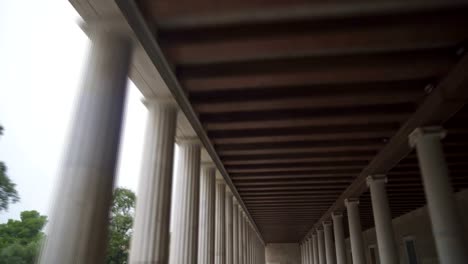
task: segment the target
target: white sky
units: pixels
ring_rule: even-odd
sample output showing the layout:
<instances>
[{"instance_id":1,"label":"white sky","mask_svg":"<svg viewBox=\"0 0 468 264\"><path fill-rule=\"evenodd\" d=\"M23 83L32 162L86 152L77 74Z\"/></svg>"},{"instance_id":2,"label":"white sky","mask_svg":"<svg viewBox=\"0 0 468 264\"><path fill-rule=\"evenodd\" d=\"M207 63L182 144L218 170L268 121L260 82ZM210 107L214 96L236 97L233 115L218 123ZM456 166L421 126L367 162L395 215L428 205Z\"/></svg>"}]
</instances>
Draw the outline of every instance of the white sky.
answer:
<instances>
[{"instance_id":1,"label":"white sky","mask_svg":"<svg viewBox=\"0 0 468 264\"><path fill-rule=\"evenodd\" d=\"M76 24L79 16L67 0L0 0L0 124L5 128L4 135L0 139L0 161L6 162L9 177L15 182L21 199L19 203L11 205L9 211L0 213L0 224L11 218L18 219L20 211L29 210L36 210L43 214L50 215L49 209L52 201L61 158L74 104L75 95L79 86L87 52L88 40L86 36ZM146 109L140 101L141 94L134 85L130 84L119 160L117 185L126 187L136 191L139 174L146 114Z\"/></svg>"}]
</instances>

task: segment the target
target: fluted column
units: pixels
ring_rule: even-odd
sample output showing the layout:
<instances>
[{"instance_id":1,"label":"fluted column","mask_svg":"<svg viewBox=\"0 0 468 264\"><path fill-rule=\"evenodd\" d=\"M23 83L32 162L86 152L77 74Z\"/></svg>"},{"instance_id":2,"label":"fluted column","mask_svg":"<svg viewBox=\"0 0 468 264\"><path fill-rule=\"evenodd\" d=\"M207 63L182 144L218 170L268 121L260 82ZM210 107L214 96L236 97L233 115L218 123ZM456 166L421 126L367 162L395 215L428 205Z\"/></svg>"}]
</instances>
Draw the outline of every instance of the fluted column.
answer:
<instances>
[{"instance_id":1,"label":"fluted column","mask_svg":"<svg viewBox=\"0 0 468 264\"><path fill-rule=\"evenodd\" d=\"M306 242L304 240L303 244L302 242L300 246L301 256L301 264L307 264L306 261L306 251L305 253L306 248L305 246Z\"/></svg>"},{"instance_id":2,"label":"fluted column","mask_svg":"<svg viewBox=\"0 0 468 264\"><path fill-rule=\"evenodd\" d=\"M215 225L216 229L215 236L215 264L225 264L226 258L225 250L226 246L225 221L225 196L226 192L225 188L225 184L223 180L217 180L216 185L216 201L215 216L216 214Z\"/></svg>"},{"instance_id":3,"label":"fluted column","mask_svg":"<svg viewBox=\"0 0 468 264\"><path fill-rule=\"evenodd\" d=\"M239 258L239 231L238 210L238 206L239 206L237 201L234 197L233 199L232 212L232 219L233 221L232 226L233 226L232 230L233 242L232 240L233 250L233 262L234 264L238 264L240 263Z\"/></svg>"},{"instance_id":4,"label":"fluted column","mask_svg":"<svg viewBox=\"0 0 468 264\"><path fill-rule=\"evenodd\" d=\"M325 241L326 261L327 264L335 264L336 262L334 245L333 238L333 234L332 225L331 221L327 221L323 222Z\"/></svg>"},{"instance_id":5,"label":"fluted column","mask_svg":"<svg viewBox=\"0 0 468 264\"><path fill-rule=\"evenodd\" d=\"M233 218L232 220L233 214L233 196L231 192L228 188L226 188L225 207L225 216L226 248L226 264L233 264Z\"/></svg>"},{"instance_id":6,"label":"fluted column","mask_svg":"<svg viewBox=\"0 0 468 264\"><path fill-rule=\"evenodd\" d=\"M306 247L306 263L311 264L312 255L311 248L311 238L309 237L307 238Z\"/></svg>"},{"instance_id":7,"label":"fluted column","mask_svg":"<svg viewBox=\"0 0 468 264\"><path fill-rule=\"evenodd\" d=\"M238 206L238 224L239 228L238 235L238 254L239 258L238 259L240 264L244 264L243 253L243 236L244 226L242 212L242 208L240 204Z\"/></svg>"},{"instance_id":8,"label":"fluted column","mask_svg":"<svg viewBox=\"0 0 468 264\"><path fill-rule=\"evenodd\" d=\"M353 263L366 263L364 248L364 244L362 235L359 208L359 200L351 198L345 199L345 204L347 209L348 221L350 237L350 242L351 246Z\"/></svg>"},{"instance_id":9,"label":"fluted column","mask_svg":"<svg viewBox=\"0 0 468 264\"><path fill-rule=\"evenodd\" d=\"M106 248L109 210L111 205L115 174L116 161L118 152L127 81L127 76L131 59L132 45L129 37L124 34L96 26L91 29L91 37L92 42L90 54L88 58L84 80L81 85L74 114L71 132L68 137L67 150L61 166L59 189L56 195L54 208L48 228L48 235L40 259L40 263L104 263Z\"/></svg>"},{"instance_id":10,"label":"fluted column","mask_svg":"<svg viewBox=\"0 0 468 264\"><path fill-rule=\"evenodd\" d=\"M343 218L343 214L338 212L334 212L332 215L333 223L334 238L335 242L336 258L336 263L339 264L346 264L346 255L345 240L344 235Z\"/></svg>"},{"instance_id":11,"label":"fluted column","mask_svg":"<svg viewBox=\"0 0 468 264\"><path fill-rule=\"evenodd\" d=\"M248 261L247 244L248 243L247 239L248 223L246 217L245 212L243 212L243 220L244 224L243 237L243 261L245 264L249 264Z\"/></svg>"},{"instance_id":12,"label":"fluted column","mask_svg":"<svg viewBox=\"0 0 468 264\"><path fill-rule=\"evenodd\" d=\"M326 259L325 241L324 236L324 230L319 228L317 230L318 253L319 259L319 264L327 264Z\"/></svg>"},{"instance_id":13,"label":"fluted column","mask_svg":"<svg viewBox=\"0 0 468 264\"><path fill-rule=\"evenodd\" d=\"M215 238L215 182L216 166L212 163L203 163L202 165L200 183L200 199L199 234L198 257L198 263L214 264L215 254L214 246Z\"/></svg>"},{"instance_id":14,"label":"fluted column","mask_svg":"<svg viewBox=\"0 0 468 264\"><path fill-rule=\"evenodd\" d=\"M185 263L183 264L197 263L198 241L199 202L200 180L200 164L201 148L199 139L190 138L177 140L179 148L178 168L176 177L175 186L176 193L174 197L175 201L173 214L174 218L174 227L171 240L170 253L170 263L174 264Z\"/></svg>"},{"instance_id":15,"label":"fluted column","mask_svg":"<svg viewBox=\"0 0 468 264\"><path fill-rule=\"evenodd\" d=\"M464 236L462 232L463 228L450 181L448 168L445 159L441 142L441 138L445 137L445 131L440 127L427 127L416 129L410 136L410 143L416 150L420 167L432 228L439 259L442 264L455 264L468 263L467 244Z\"/></svg>"},{"instance_id":16,"label":"fluted column","mask_svg":"<svg viewBox=\"0 0 468 264\"><path fill-rule=\"evenodd\" d=\"M319 264L319 255L318 248L317 235L318 234L314 233L312 235L312 243L313 251L312 249L313 255L313 264Z\"/></svg>"},{"instance_id":17,"label":"fluted column","mask_svg":"<svg viewBox=\"0 0 468 264\"><path fill-rule=\"evenodd\" d=\"M376 175L367 177L367 182L370 188L372 206L374 218L379 255L381 264L394 264L399 263L399 257L394 236L391 214L386 191L385 186L387 180L385 176L381 175Z\"/></svg>"}]
</instances>

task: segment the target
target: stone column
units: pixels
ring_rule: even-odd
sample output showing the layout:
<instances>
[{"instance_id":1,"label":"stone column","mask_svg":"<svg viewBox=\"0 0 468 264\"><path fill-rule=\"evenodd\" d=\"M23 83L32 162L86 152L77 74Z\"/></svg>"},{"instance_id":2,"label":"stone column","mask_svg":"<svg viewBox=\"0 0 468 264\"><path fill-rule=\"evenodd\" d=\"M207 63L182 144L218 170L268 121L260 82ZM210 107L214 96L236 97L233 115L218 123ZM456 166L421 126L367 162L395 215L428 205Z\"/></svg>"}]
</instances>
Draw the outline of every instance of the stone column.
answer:
<instances>
[{"instance_id":1,"label":"stone column","mask_svg":"<svg viewBox=\"0 0 468 264\"><path fill-rule=\"evenodd\" d=\"M215 232L215 180L216 168L214 163L203 163L202 165L200 183L200 211L199 234L198 257L198 263L214 264L215 250L214 252Z\"/></svg>"},{"instance_id":2,"label":"stone column","mask_svg":"<svg viewBox=\"0 0 468 264\"><path fill-rule=\"evenodd\" d=\"M347 209L348 221L350 237L350 242L351 246L353 263L365 263L366 261L364 248L364 244L362 235L360 218L359 207L358 208L359 202L357 199L349 198L345 200L345 204Z\"/></svg>"},{"instance_id":3,"label":"stone column","mask_svg":"<svg viewBox=\"0 0 468 264\"><path fill-rule=\"evenodd\" d=\"M225 199L226 189L225 184L223 180L217 180L216 185L216 200L215 213L216 217L215 222L215 226L216 230L215 235L215 264L225 264L226 259L225 248L226 243L225 238L226 240L225 229Z\"/></svg>"},{"instance_id":4,"label":"stone column","mask_svg":"<svg viewBox=\"0 0 468 264\"><path fill-rule=\"evenodd\" d=\"M336 263L334 243L333 240L333 234L332 225L331 221L325 221L323 222L325 241L326 261L327 264L334 264Z\"/></svg>"},{"instance_id":5,"label":"stone column","mask_svg":"<svg viewBox=\"0 0 468 264\"><path fill-rule=\"evenodd\" d=\"M40 259L40 263L104 263L107 241L108 217L111 204L114 184L115 170L120 137L129 66L131 61L132 45L131 40L126 34L97 26L92 29L91 36L92 43L85 74L77 100L71 131L68 137L68 142L60 173L60 188L56 190L54 208L48 228L48 235Z\"/></svg>"},{"instance_id":6,"label":"stone column","mask_svg":"<svg viewBox=\"0 0 468 264\"><path fill-rule=\"evenodd\" d=\"M311 261L311 254L312 256L311 252L310 247L311 249L311 239L309 238L308 237L305 243L304 242L305 252L305 263L308 264L312 264Z\"/></svg>"},{"instance_id":7,"label":"stone column","mask_svg":"<svg viewBox=\"0 0 468 264\"><path fill-rule=\"evenodd\" d=\"M441 138L445 137L445 131L438 127L417 128L410 136L410 143L412 147L416 147L417 154L424 186L428 208L438 255L441 263L446 264L455 264L468 263L467 245L462 231L463 227L461 223L461 219L457 209L452 187L449 177L449 173L445 159L441 142Z\"/></svg>"},{"instance_id":8,"label":"stone column","mask_svg":"<svg viewBox=\"0 0 468 264\"><path fill-rule=\"evenodd\" d=\"M226 243L226 264L233 264L233 221L232 216L233 216L232 212L233 204L233 196L229 188L226 188L225 210L225 221Z\"/></svg>"},{"instance_id":9,"label":"stone column","mask_svg":"<svg viewBox=\"0 0 468 264\"><path fill-rule=\"evenodd\" d=\"M343 221L343 214L338 212L334 212L332 215L333 223L333 227L335 243L336 255L336 263L339 264L346 264L346 251L344 234Z\"/></svg>"},{"instance_id":10,"label":"stone column","mask_svg":"<svg viewBox=\"0 0 468 264\"><path fill-rule=\"evenodd\" d=\"M319 264L319 255L318 248L317 235L318 234L314 233L312 235L312 243L313 251L312 249L313 255L313 264Z\"/></svg>"},{"instance_id":11,"label":"stone column","mask_svg":"<svg viewBox=\"0 0 468 264\"><path fill-rule=\"evenodd\" d=\"M315 231L317 231L317 238L318 248L319 264L327 264L326 261L325 241L324 238L324 230L319 228Z\"/></svg>"},{"instance_id":12,"label":"stone column","mask_svg":"<svg viewBox=\"0 0 468 264\"><path fill-rule=\"evenodd\" d=\"M311 237L309 237L307 243L307 263L312 264L313 262L313 254L312 241Z\"/></svg>"},{"instance_id":13,"label":"stone column","mask_svg":"<svg viewBox=\"0 0 468 264\"><path fill-rule=\"evenodd\" d=\"M179 148L178 168L175 181L177 193L174 195L175 200L173 216L174 216L174 229L171 237L170 256L170 263L175 264L184 263L188 264L192 263L197 264L198 240L199 202L200 180L200 162L201 150L200 141L195 138L184 138L177 141Z\"/></svg>"},{"instance_id":14,"label":"stone column","mask_svg":"<svg viewBox=\"0 0 468 264\"><path fill-rule=\"evenodd\" d=\"M168 253L171 200L172 178L173 171L174 141L177 118L177 114L176 105L174 101L166 99L145 99L145 104L148 109L148 118L145 137L145 146L143 154L141 174L139 182L135 215L129 258L129 263L154 262L168 263Z\"/></svg>"},{"instance_id":15,"label":"stone column","mask_svg":"<svg viewBox=\"0 0 468 264\"><path fill-rule=\"evenodd\" d=\"M242 213L242 208L240 204L238 206L238 223L239 227L238 236L238 248L239 262L237 263L244 264L245 264L244 261L243 250L244 238L243 240L244 225Z\"/></svg>"},{"instance_id":16,"label":"stone column","mask_svg":"<svg viewBox=\"0 0 468 264\"><path fill-rule=\"evenodd\" d=\"M232 222L233 230L232 228L233 242L233 263L236 264L240 263L239 258L239 231L238 210L238 206L239 206L237 201L234 197L233 199L232 212L232 216L233 224Z\"/></svg>"},{"instance_id":17,"label":"stone column","mask_svg":"<svg viewBox=\"0 0 468 264\"><path fill-rule=\"evenodd\" d=\"M243 261L245 264L249 264L248 261L247 244L248 243L247 238L248 224L246 216L244 211L243 213L243 220L244 224L243 237L243 244L242 242L243 248Z\"/></svg>"},{"instance_id":18,"label":"stone column","mask_svg":"<svg viewBox=\"0 0 468 264\"><path fill-rule=\"evenodd\" d=\"M304 243L301 243L300 246L301 260L301 264L305 264L304 257Z\"/></svg>"},{"instance_id":19,"label":"stone column","mask_svg":"<svg viewBox=\"0 0 468 264\"><path fill-rule=\"evenodd\" d=\"M367 183L370 188L372 206L374 218L380 261L381 264L394 264L399 263L399 257L394 236L391 214L386 191L385 186L387 180L385 176L381 175L375 175L367 177Z\"/></svg>"}]
</instances>

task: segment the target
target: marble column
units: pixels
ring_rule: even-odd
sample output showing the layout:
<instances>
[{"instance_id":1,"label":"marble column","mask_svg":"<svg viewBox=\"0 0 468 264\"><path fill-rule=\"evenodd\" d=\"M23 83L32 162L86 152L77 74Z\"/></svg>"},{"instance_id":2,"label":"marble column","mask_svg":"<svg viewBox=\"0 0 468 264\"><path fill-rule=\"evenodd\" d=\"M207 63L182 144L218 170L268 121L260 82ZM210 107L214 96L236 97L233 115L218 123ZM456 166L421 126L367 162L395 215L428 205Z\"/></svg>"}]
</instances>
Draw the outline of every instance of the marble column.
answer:
<instances>
[{"instance_id":1,"label":"marble column","mask_svg":"<svg viewBox=\"0 0 468 264\"><path fill-rule=\"evenodd\" d=\"M226 243L226 264L233 264L233 220L232 216L233 216L232 212L233 204L233 197L232 192L228 189L230 188L226 188L225 207L225 221Z\"/></svg>"},{"instance_id":2,"label":"marble column","mask_svg":"<svg viewBox=\"0 0 468 264\"><path fill-rule=\"evenodd\" d=\"M243 247L244 241L243 239L244 225L242 213L242 208L240 204L238 206L238 224L239 228L238 235L238 248L239 262L237 263L244 264L245 264L243 257Z\"/></svg>"},{"instance_id":3,"label":"marble column","mask_svg":"<svg viewBox=\"0 0 468 264\"><path fill-rule=\"evenodd\" d=\"M232 216L233 224L232 222L233 230L232 228L233 240L233 263L236 264L240 263L239 258L239 231L238 210L238 206L239 206L237 201L236 198L233 198L232 212Z\"/></svg>"},{"instance_id":4,"label":"marble column","mask_svg":"<svg viewBox=\"0 0 468 264\"><path fill-rule=\"evenodd\" d=\"M318 248L319 264L327 264L326 259L325 241L324 238L324 230L319 228L315 231L317 231L317 238Z\"/></svg>"},{"instance_id":5,"label":"marble column","mask_svg":"<svg viewBox=\"0 0 468 264\"><path fill-rule=\"evenodd\" d=\"M225 184L223 180L217 180L216 185L216 200L215 213L216 217L215 222L215 230L216 228L215 237L215 264L225 264L226 258L225 250L226 246L225 221L225 200L226 188Z\"/></svg>"},{"instance_id":6,"label":"marble column","mask_svg":"<svg viewBox=\"0 0 468 264\"><path fill-rule=\"evenodd\" d=\"M109 212L112 200L117 156L119 145L127 82L127 76L131 60L132 46L131 40L127 34L109 29L97 25L90 29L91 48L87 64L85 68L86 72L77 99L72 126L68 139L65 155L61 166L59 188L56 192L54 202L54 208L48 226L48 235L40 259L40 263L104 263L107 244L107 235Z\"/></svg>"},{"instance_id":7,"label":"marble column","mask_svg":"<svg viewBox=\"0 0 468 264\"><path fill-rule=\"evenodd\" d=\"M449 172L445 158L441 141L446 133L441 127L426 127L416 129L410 136L410 143L412 147L416 147L417 154L425 191L428 209L431 221L433 233L438 255L441 263L446 264L455 264L468 263L467 245L462 231L463 227L461 221L449 176Z\"/></svg>"},{"instance_id":8,"label":"marble column","mask_svg":"<svg viewBox=\"0 0 468 264\"><path fill-rule=\"evenodd\" d=\"M367 183L370 188L372 206L374 218L380 262L382 264L394 264L399 263L399 255L397 249L393 230L391 214L385 187L387 179L382 175L376 175L367 177Z\"/></svg>"},{"instance_id":9,"label":"marble column","mask_svg":"<svg viewBox=\"0 0 468 264\"><path fill-rule=\"evenodd\" d=\"M312 237L310 237L308 238L307 247L308 257L307 262L310 264L314 263L313 262L313 252Z\"/></svg>"},{"instance_id":10,"label":"marble column","mask_svg":"<svg viewBox=\"0 0 468 264\"><path fill-rule=\"evenodd\" d=\"M335 243L336 257L336 263L339 264L346 264L346 251L344 234L343 219L343 214L339 212L334 212L332 215L333 223L333 227Z\"/></svg>"},{"instance_id":11,"label":"marble column","mask_svg":"<svg viewBox=\"0 0 468 264\"><path fill-rule=\"evenodd\" d=\"M170 263L175 264L183 263L188 264L192 263L197 264L198 243L199 203L200 180L201 142L196 138L185 138L183 139L178 139L177 143L179 147L178 167L175 183L175 190L177 191L174 196L175 201L173 215L174 219L173 224L174 226L171 238L170 255Z\"/></svg>"},{"instance_id":12,"label":"marble column","mask_svg":"<svg viewBox=\"0 0 468 264\"><path fill-rule=\"evenodd\" d=\"M345 205L347 209L348 221L349 228L351 249L352 253L352 257L353 263L365 263L366 261L364 248L364 244L362 235L359 208L359 200L353 198L349 198L345 200Z\"/></svg>"},{"instance_id":13,"label":"marble column","mask_svg":"<svg viewBox=\"0 0 468 264\"><path fill-rule=\"evenodd\" d=\"M301 260L301 264L305 264L304 251L304 243L301 243L300 246Z\"/></svg>"},{"instance_id":14,"label":"marble column","mask_svg":"<svg viewBox=\"0 0 468 264\"><path fill-rule=\"evenodd\" d=\"M215 180L216 168L213 162L208 163L203 163L201 168L200 189L200 197L199 234L198 257L198 263L214 264L215 250L214 252L215 232Z\"/></svg>"},{"instance_id":15,"label":"marble column","mask_svg":"<svg viewBox=\"0 0 468 264\"><path fill-rule=\"evenodd\" d=\"M243 237L243 261L245 264L249 264L248 261L247 242L248 244L247 238L248 224L246 216L244 211L243 213L243 220L244 224Z\"/></svg>"},{"instance_id":16,"label":"marble column","mask_svg":"<svg viewBox=\"0 0 468 264\"><path fill-rule=\"evenodd\" d=\"M325 221L323 222L325 241L326 261L327 264L334 264L336 263L334 243L333 240L333 234L332 225L331 221Z\"/></svg>"},{"instance_id":17,"label":"marble column","mask_svg":"<svg viewBox=\"0 0 468 264\"><path fill-rule=\"evenodd\" d=\"M313 264L319 264L319 255L318 248L317 235L318 234L314 233L312 235L312 245L313 251L312 249L313 255Z\"/></svg>"}]
</instances>

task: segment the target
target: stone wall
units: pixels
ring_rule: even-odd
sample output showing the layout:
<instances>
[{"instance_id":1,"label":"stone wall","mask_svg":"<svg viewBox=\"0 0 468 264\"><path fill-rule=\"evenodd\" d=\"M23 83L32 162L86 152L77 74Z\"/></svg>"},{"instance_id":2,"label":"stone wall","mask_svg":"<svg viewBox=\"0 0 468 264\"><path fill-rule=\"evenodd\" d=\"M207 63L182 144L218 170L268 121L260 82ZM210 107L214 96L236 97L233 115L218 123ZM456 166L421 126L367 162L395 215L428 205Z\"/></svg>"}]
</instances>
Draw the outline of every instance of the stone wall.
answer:
<instances>
[{"instance_id":1,"label":"stone wall","mask_svg":"<svg viewBox=\"0 0 468 264\"><path fill-rule=\"evenodd\" d=\"M300 248L298 243L271 243L267 244L265 253L266 255L266 264L301 264L300 252Z\"/></svg>"}]
</instances>

